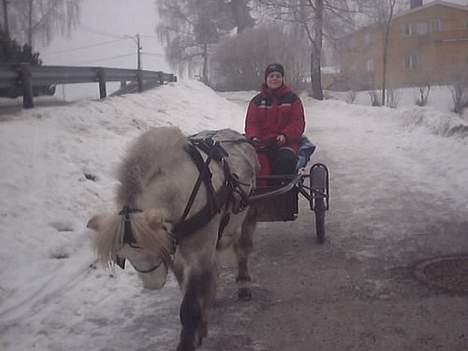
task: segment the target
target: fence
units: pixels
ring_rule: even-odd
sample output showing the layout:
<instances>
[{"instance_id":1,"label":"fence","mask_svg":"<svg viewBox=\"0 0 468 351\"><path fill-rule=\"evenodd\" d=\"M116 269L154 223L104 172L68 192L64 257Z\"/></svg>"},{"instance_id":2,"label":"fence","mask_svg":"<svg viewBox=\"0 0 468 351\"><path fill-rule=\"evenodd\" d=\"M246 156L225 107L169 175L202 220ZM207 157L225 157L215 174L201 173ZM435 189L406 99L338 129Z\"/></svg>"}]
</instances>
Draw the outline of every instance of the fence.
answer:
<instances>
[{"instance_id":1,"label":"fence","mask_svg":"<svg viewBox=\"0 0 468 351\"><path fill-rule=\"evenodd\" d=\"M144 83L149 81L156 82L162 85L166 82L176 82L177 78L172 74L165 73L161 71L154 71L96 67L49 66L32 65L25 63L17 65L0 67L0 89L18 89L23 97L23 108L34 108L34 103L33 98L39 90L58 84L92 83L95 82L99 84L100 99L107 97L106 82L120 82L124 84L127 82L137 82L139 92L143 91Z\"/></svg>"}]
</instances>

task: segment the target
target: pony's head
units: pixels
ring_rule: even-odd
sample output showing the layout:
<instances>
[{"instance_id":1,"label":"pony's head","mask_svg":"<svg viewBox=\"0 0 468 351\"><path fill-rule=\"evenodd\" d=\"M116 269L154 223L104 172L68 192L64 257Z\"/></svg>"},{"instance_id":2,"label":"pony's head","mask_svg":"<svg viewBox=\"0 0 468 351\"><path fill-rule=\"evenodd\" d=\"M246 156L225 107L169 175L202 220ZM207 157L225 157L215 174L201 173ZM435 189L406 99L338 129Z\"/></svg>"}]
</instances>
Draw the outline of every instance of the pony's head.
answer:
<instances>
[{"instance_id":1,"label":"pony's head","mask_svg":"<svg viewBox=\"0 0 468 351\"><path fill-rule=\"evenodd\" d=\"M165 285L168 273L168 269L172 263L170 255L172 245L167 227L164 220L164 212L158 209L149 209L142 212L131 213L127 216L123 215L102 214L94 216L88 223L87 227L95 231L94 246L99 260L107 267L112 267L117 263L123 270L125 266L125 260L129 260L143 282L144 287L150 289L159 289Z\"/></svg>"}]
</instances>

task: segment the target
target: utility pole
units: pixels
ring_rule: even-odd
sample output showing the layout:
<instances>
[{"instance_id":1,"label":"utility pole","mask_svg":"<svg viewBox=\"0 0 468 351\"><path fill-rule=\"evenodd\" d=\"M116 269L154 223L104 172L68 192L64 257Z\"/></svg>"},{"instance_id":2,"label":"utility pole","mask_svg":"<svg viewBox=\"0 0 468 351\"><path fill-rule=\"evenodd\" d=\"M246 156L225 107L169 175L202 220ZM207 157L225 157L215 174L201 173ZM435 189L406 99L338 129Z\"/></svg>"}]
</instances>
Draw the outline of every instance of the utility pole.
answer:
<instances>
[{"instance_id":1,"label":"utility pole","mask_svg":"<svg viewBox=\"0 0 468 351\"><path fill-rule=\"evenodd\" d=\"M141 92L143 91L143 79L141 69L141 51L142 49L140 39L140 33L136 34L137 42L137 68L138 72L137 73L137 77L138 91Z\"/></svg>"},{"instance_id":2,"label":"utility pole","mask_svg":"<svg viewBox=\"0 0 468 351\"><path fill-rule=\"evenodd\" d=\"M142 49L140 39L140 34L136 34L137 42L137 69L140 70L141 70L141 51Z\"/></svg>"},{"instance_id":3,"label":"utility pole","mask_svg":"<svg viewBox=\"0 0 468 351\"><path fill-rule=\"evenodd\" d=\"M8 14L8 0L3 0L3 7L4 23L4 27L3 29L8 39L10 37L9 32Z\"/></svg>"}]
</instances>

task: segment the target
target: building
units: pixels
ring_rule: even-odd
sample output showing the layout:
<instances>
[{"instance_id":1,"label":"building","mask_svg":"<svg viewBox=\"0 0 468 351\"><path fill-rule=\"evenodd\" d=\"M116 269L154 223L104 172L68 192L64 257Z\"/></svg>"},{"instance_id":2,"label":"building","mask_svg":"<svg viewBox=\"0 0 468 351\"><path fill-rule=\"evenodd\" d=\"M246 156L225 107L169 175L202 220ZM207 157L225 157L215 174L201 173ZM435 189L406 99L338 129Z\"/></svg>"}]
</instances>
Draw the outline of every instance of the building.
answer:
<instances>
[{"instance_id":1,"label":"building","mask_svg":"<svg viewBox=\"0 0 468 351\"><path fill-rule=\"evenodd\" d=\"M411 0L411 8L394 16L391 22L388 49L387 80L387 87L394 88L432 84L447 84L468 74L468 6L458 5L443 1L436 1L423 5L421 0ZM340 68L339 82L348 89L370 89L382 87L384 26L379 24L374 24L352 33L341 39L337 46L338 59Z\"/></svg>"}]
</instances>

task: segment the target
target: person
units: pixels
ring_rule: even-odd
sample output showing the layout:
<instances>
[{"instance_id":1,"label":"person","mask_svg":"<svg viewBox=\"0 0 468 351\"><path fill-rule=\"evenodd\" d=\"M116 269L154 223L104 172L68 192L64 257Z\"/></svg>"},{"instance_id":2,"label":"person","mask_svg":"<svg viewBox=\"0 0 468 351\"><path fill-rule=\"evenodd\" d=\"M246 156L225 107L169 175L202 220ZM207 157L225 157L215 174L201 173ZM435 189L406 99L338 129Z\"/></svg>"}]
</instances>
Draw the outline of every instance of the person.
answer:
<instances>
[{"instance_id":1,"label":"person","mask_svg":"<svg viewBox=\"0 0 468 351\"><path fill-rule=\"evenodd\" d=\"M294 174L296 170L297 156L301 137L305 128L304 109L300 99L284 82L285 73L282 64L274 63L267 66L265 70L262 91L251 100L248 106L245 122L245 134L256 146L260 169L258 176L263 176L283 174Z\"/></svg>"}]
</instances>

